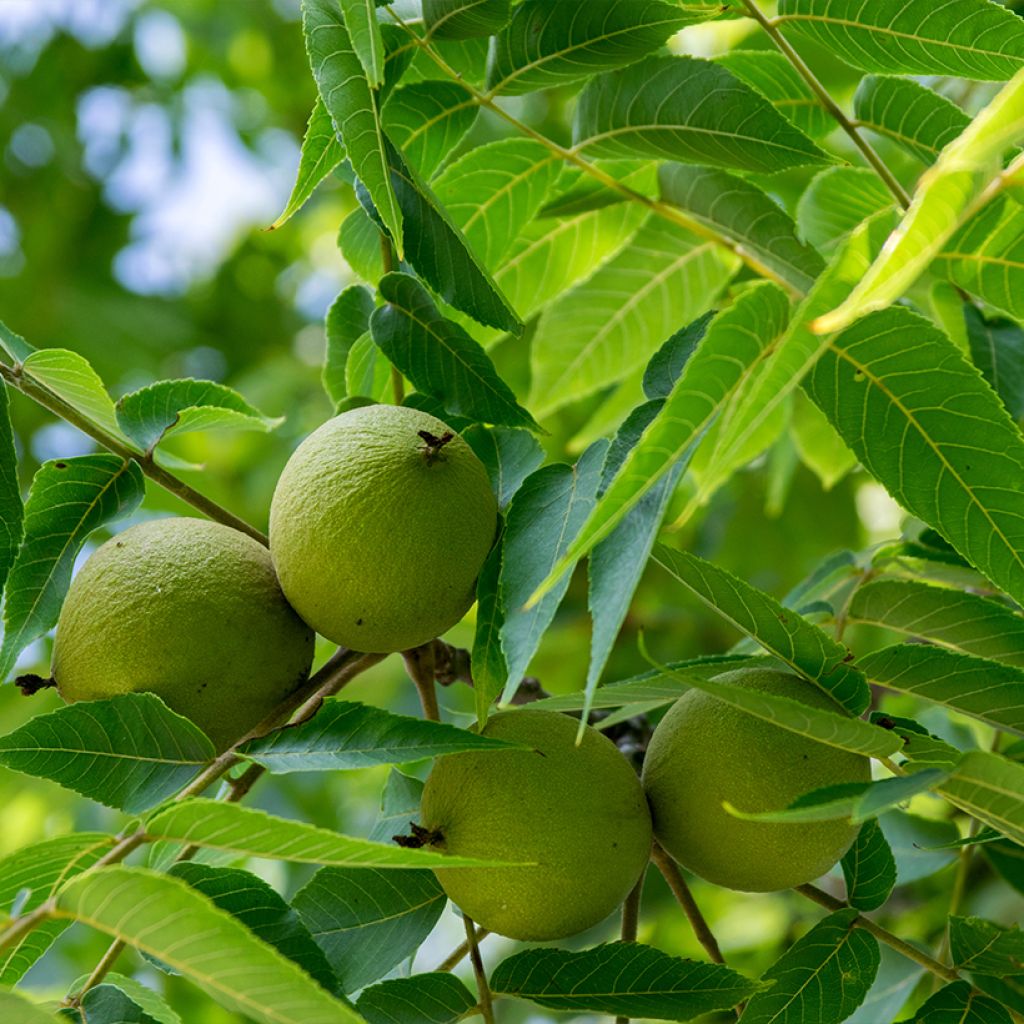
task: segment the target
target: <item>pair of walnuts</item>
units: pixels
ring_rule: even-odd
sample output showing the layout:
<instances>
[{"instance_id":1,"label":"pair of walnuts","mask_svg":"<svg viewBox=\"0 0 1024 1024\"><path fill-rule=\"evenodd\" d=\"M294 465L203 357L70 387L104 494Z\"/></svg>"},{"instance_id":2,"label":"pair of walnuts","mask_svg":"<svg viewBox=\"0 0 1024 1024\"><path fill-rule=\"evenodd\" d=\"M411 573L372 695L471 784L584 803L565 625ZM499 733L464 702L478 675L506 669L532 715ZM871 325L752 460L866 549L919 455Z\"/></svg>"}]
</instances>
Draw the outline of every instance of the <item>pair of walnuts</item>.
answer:
<instances>
[{"instance_id":1,"label":"pair of walnuts","mask_svg":"<svg viewBox=\"0 0 1024 1024\"><path fill-rule=\"evenodd\" d=\"M189 518L160 519L129 528L96 551L74 579L59 618L52 671L63 698L73 702L147 690L198 724L220 750L261 722L308 677L316 632L336 643L364 652L399 652L427 642L459 621L473 602L476 578L496 535L499 514L486 469L466 443L435 417L411 408L376 405L351 410L324 424L298 447L279 478L270 513L270 549L226 526ZM517 866L438 870L438 878L455 903L483 926L516 939L562 938L596 924L616 908L635 885L649 859L653 834L683 865L714 882L743 890L770 891L809 881L833 865L855 836L846 821L793 825L743 821L725 813L723 800L745 810L777 809L817 786L869 780L868 760L803 739L694 691L681 698L660 723L649 748L642 782L607 737L575 720L553 712L524 710L493 715L483 732L517 745L509 750L449 755L438 760L424 788L421 834L452 854ZM822 706L832 704L816 687L784 672L752 670L731 673L728 681Z\"/></svg>"}]
</instances>

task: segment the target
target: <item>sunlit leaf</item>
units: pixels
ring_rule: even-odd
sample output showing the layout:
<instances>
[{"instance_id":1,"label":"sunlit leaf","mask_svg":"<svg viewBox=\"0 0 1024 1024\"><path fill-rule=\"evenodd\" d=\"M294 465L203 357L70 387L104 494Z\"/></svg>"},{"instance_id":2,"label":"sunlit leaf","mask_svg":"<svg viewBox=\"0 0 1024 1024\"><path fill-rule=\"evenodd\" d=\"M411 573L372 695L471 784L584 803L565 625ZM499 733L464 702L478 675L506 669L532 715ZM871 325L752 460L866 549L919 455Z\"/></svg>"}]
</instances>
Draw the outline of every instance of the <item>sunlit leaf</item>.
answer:
<instances>
[{"instance_id":1,"label":"sunlit leaf","mask_svg":"<svg viewBox=\"0 0 1024 1024\"><path fill-rule=\"evenodd\" d=\"M823 252L830 253L843 244L854 229L868 218L893 204L893 197L873 171L855 167L835 167L819 172L801 195L797 208L797 222L801 236Z\"/></svg>"},{"instance_id":2,"label":"sunlit leaf","mask_svg":"<svg viewBox=\"0 0 1024 1024\"><path fill-rule=\"evenodd\" d=\"M375 307L374 295L364 286L352 285L342 291L329 308L325 319L326 349L322 380L325 391L336 406L348 397L346 370L349 354L354 345L369 329L369 318Z\"/></svg>"},{"instance_id":3,"label":"sunlit leaf","mask_svg":"<svg viewBox=\"0 0 1024 1024\"><path fill-rule=\"evenodd\" d=\"M299 166L291 194L283 211L271 226L271 230L279 228L297 212L312 195L317 187L344 159L345 151L323 99L319 94L309 118L301 149Z\"/></svg>"},{"instance_id":4,"label":"sunlit leaf","mask_svg":"<svg viewBox=\"0 0 1024 1024\"><path fill-rule=\"evenodd\" d=\"M345 23L353 47L371 87L375 89L382 85L384 78L384 47L379 23L377 19L375 0L339 0Z\"/></svg>"},{"instance_id":5,"label":"sunlit leaf","mask_svg":"<svg viewBox=\"0 0 1024 1024\"><path fill-rule=\"evenodd\" d=\"M432 177L473 124L479 111L476 101L460 84L446 80L438 81L429 80L400 86L390 96L382 111L382 123L390 138L413 167L426 178Z\"/></svg>"},{"instance_id":6,"label":"sunlit leaf","mask_svg":"<svg viewBox=\"0 0 1024 1024\"><path fill-rule=\"evenodd\" d=\"M28 995L11 989L0 989L0 1018L11 1024L54 1024L57 1018L47 1010L32 1001Z\"/></svg>"},{"instance_id":7,"label":"sunlit leaf","mask_svg":"<svg viewBox=\"0 0 1024 1024\"><path fill-rule=\"evenodd\" d=\"M0 595L2 595L9 574L14 563L22 540L24 512L18 475L17 455L13 430L9 413L8 386L0 380Z\"/></svg>"},{"instance_id":8,"label":"sunlit leaf","mask_svg":"<svg viewBox=\"0 0 1024 1024\"><path fill-rule=\"evenodd\" d=\"M995 754L982 751L969 751L957 764L953 777L940 787L940 792L957 806L962 808L985 824L990 825L1020 845L1024 845L1024 765L1017 764Z\"/></svg>"},{"instance_id":9,"label":"sunlit leaf","mask_svg":"<svg viewBox=\"0 0 1024 1024\"><path fill-rule=\"evenodd\" d=\"M424 24L431 38L458 39L492 35L502 28L509 19L511 13L510 0L424 0L423 5Z\"/></svg>"}]
</instances>

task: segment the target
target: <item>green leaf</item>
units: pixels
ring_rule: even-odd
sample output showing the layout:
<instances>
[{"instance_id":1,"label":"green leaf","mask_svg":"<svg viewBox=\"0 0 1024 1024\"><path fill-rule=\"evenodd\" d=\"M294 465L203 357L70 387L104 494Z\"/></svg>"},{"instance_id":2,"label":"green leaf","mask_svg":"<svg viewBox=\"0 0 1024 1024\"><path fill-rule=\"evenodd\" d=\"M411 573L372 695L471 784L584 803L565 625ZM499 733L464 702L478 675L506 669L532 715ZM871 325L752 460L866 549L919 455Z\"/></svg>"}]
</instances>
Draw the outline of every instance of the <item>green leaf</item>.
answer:
<instances>
[{"instance_id":1,"label":"green leaf","mask_svg":"<svg viewBox=\"0 0 1024 1024\"><path fill-rule=\"evenodd\" d=\"M283 418L268 418L232 389L214 381L186 379L160 381L123 396L117 403L117 417L120 427L128 437L149 453L166 437L176 434L214 429L270 431L283 422Z\"/></svg>"},{"instance_id":2,"label":"green leaf","mask_svg":"<svg viewBox=\"0 0 1024 1024\"><path fill-rule=\"evenodd\" d=\"M906 1003L914 987L922 976L923 970L919 965L898 953L887 945L880 945L881 963L873 985L864 1001L845 1024L878 1024L882 1021L888 1022L895 1021L901 1009Z\"/></svg>"},{"instance_id":3,"label":"green leaf","mask_svg":"<svg viewBox=\"0 0 1024 1024\"><path fill-rule=\"evenodd\" d=\"M430 46L456 73L462 80L482 90L485 76L490 40L486 37L475 37L466 39L452 40L433 39ZM403 80L408 83L437 78L438 66L424 50L414 45L414 54ZM407 24L407 28L401 30L404 45L409 43L409 30L422 38L421 26Z\"/></svg>"},{"instance_id":4,"label":"green leaf","mask_svg":"<svg viewBox=\"0 0 1024 1024\"><path fill-rule=\"evenodd\" d=\"M444 39L460 39L492 35L502 28L510 18L510 0L423 0L424 23L430 37Z\"/></svg>"},{"instance_id":5,"label":"green leaf","mask_svg":"<svg viewBox=\"0 0 1024 1024\"><path fill-rule=\"evenodd\" d=\"M504 610L501 603L500 591L503 537L501 537L486 558L477 581L476 595L477 599L476 621L471 657L471 672L474 683L474 706L479 722L486 722L494 698L502 692L508 680L507 658L502 648L501 633L504 623Z\"/></svg>"},{"instance_id":6,"label":"green leaf","mask_svg":"<svg viewBox=\"0 0 1024 1024\"><path fill-rule=\"evenodd\" d=\"M296 912L267 882L248 871L229 867L216 867L194 862L184 862L173 865L170 873L210 899L214 904L238 919L259 938L275 948L284 956L296 963L328 991L336 991L336 979L327 959Z\"/></svg>"},{"instance_id":7,"label":"green leaf","mask_svg":"<svg viewBox=\"0 0 1024 1024\"><path fill-rule=\"evenodd\" d=\"M401 256L402 252L402 212L393 190L389 163L385 150L386 142L374 94L349 31L342 19L340 10L334 0L302 0L303 22L307 52L312 72L320 94L339 132L355 172L368 191Z\"/></svg>"},{"instance_id":8,"label":"green leaf","mask_svg":"<svg viewBox=\"0 0 1024 1024\"><path fill-rule=\"evenodd\" d=\"M956 859L958 853L945 845L960 837L956 826L950 821L937 821L900 812L894 811L882 815L878 820L896 860L898 884L903 885L931 876L942 870Z\"/></svg>"},{"instance_id":9,"label":"green leaf","mask_svg":"<svg viewBox=\"0 0 1024 1024\"><path fill-rule=\"evenodd\" d=\"M338 235L338 246L345 260L362 280L375 283L383 273L382 245L381 232L377 225L362 207L357 207L342 221Z\"/></svg>"},{"instance_id":10,"label":"green leaf","mask_svg":"<svg viewBox=\"0 0 1024 1024\"><path fill-rule=\"evenodd\" d=\"M123 436L117 423L114 404L100 378L89 362L81 355L72 351L57 348L32 350L24 359L22 370L36 382L40 383L104 430L119 438Z\"/></svg>"},{"instance_id":11,"label":"green leaf","mask_svg":"<svg viewBox=\"0 0 1024 1024\"><path fill-rule=\"evenodd\" d=\"M544 462L545 453L539 442L529 431L497 427L490 428L474 423L461 434L486 468L500 509L505 508L528 475Z\"/></svg>"},{"instance_id":12,"label":"green leaf","mask_svg":"<svg viewBox=\"0 0 1024 1024\"><path fill-rule=\"evenodd\" d=\"M678 325L690 321L715 300L737 268L737 258L720 247L660 218L651 217L626 248L593 275L546 310L534 335L531 353L532 380L530 406L541 418L565 404L622 379L632 370L639 369Z\"/></svg>"},{"instance_id":13,"label":"green leaf","mask_svg":"<svg viewBox=\"0 0 1024 1024\"><path fill-rule=\"evenodd\" d=\"M412 167L425 178L431 178L476 120L479 108L474 98L462 84L448 80L429 80L400 86L392 93L382 111L382 122L389 137L402 152Z\"/></svg>"},{"instance_id":14,"label":"green leaf","mask_svg":"<svg viewBox=\"0 0 1024 1024\"><path fill-rule=\"evenodd\" d=\"M754 994L740 1017L740 1024L836 1024L848 1018L864 999L873 982L879 966L880 956L877 940L866 931L853 927L859 912L851 907L829 915L793 944L763 976L762 981L776 984Z\"/></svg>"},{"instance_id":15,"label":"green leaf","mask_svg":"<svg viewBox=\"0 0 1024 1024\"><path fill-rule=\"evenodd\" d=\"M384 48L374 0L339 0L345 24L348 31L352 47L355 51L370 86L374 89L380 88L384 80Z\"/></svg>"},{"instance_id":16,"label":"green leaf","mask_svg":"<svg viewBox=\"0 0 1024 1024\"><path fill-rule=\"evenodd\" d=\"M324 389L335 406L347 398L346 367L350 351L354 345L369 329L369 318L375 308L374 296L366 287L352 284L340 293L329 308L325 318L326 350L322 379Z\"/></svg>"},{"instance_id":17,"label":"green leaf","mask_svg":"<svg viewBox=\"0 0 1024 1024\"><path fill-rule=\"evenodd\" d=\"M417 778L404 774L396 768L391 768L382 795L377 819L369 835L370 840L381 842L389 842L395 834L403 833L418 815L424 783Z\"/></svg>"},{"instance_id":18,"label":"green leaf","mask_svg":"<svg viewBox=\"0 0 1024 1024\"><path fill-rule=\"evenodd\" d=\"M0 1017L8 1024L53 1024L58 1019L49 1012L33 1002L25 995L12 989L0 989Z\"/></svg>"},{"instance_id":19,"label":"green leaf","mask_svg":"<svg viewBox=\"0 0 1024 1024\"><path fill-rule=\"evenodd\" d=\"M984 843L981 848L986 858L999 874L1004 879L1019 892L1024 893L1024 847L1009 840L1002 838L996 841Z\"/></svg>"},{"instance_id":20,"label":"green leaf","mask_svg":"<svg viewBox=\"0 0 1024 1024\"><path fill-rule=\"evenodd\" d=\"M477 1004L477 1000L459 979L448 973L429 973L385 981L364 991L355 1006L369 1024L453 1024L470 1014Z\"/></svg>"},{"instance_id":21,"label":"green leaf","mask_svg":"<svg viewBox=\"0 0 1024 1024\"><path fill-rule=\"evenodd\" d=\"M627 195L573 164L566 164L562 167L553 198L542 207L540 217L566 217L627 201ZM591 165L621 184L629 178L631 189L640 194L653 197L657 190L657 173L658 165L656 161L639 159L594 161Z\"/></svg>"},{"instance_id":22,"label":"green leaf","mask_svg":"<svg viewBox=\"0 0 1024 1024\"><path fill-rule=\"evenodd\" d=\"M663 0L590 0L584 5L552 3L547 0L523 0L515 8L510 22L497 36L488 64L487 90L494 93L519 94L575 81L601 71L629 64L657 49L680 28L718 15L723 10L719 3L674 3Z\"/></svg>"},{"instance_id":23,"label":"green leaf","mask_svg":"<svg viewBox=\"0 0 1024 1024\"><path fill-rule=\"evenodd\" d=\"M160 994L132 978L115 972L107 972L103 978L103 983L88 990L81 1002L87 1024L114 1024L133 1024L138 1021L142 1024L183 1024L181 1017L169 1007ZM71 985L68 992L78 992L89 978L86 974Z\"/></svg>"},{"instance_id":24,"label":"green leaf","mask_svg":"<svg viewBox=\"0 0 1024 1024\"><path fill-rule=\"evenodd\" d=\"M0 346L9 357L17 363L23 363L36 349L21 336L11 330L7 325L0 321Z\"/></svg>"},{"instance_id":25,"label":"green leaf","mask_svg":"<svg viewBox=\"0 0 1024 1024\"><path fill-rule=\"evenodd\" d=\"M869 911L881 907L888 899L896 883L897 877L896 861L877 820L868 820L862 825L852 846L842 858L841 865L845 880L849 903L858 910Z\"/></svg>"},{"instance_id":26,"label":"green leaf","mask_svg":"<svg viewBox=\"0 0 1024 1024\"><path fill-rule=\"evenodd\" d=\"M391 362L422 392L438 399L449 413L477 421L512 427L539 429L532 417L517 401L512 391L499 376L487 352L458 325L440 314L426 289L412 276L393 272L380 280L379 293L385 303L371 315L371 330L375 341Z\"/></svg>"},{"instance_id":27,"label":"green leaf","mask_svg":"<svg viewBox=\"0 0 1024 1024\"><path fill-rule=\"evenodd\" d=\"M367 331L356 340L349 351L345 366L345 386L350 398L363 398L372 401L382 400L389 388L391 381L390 363L373 340L371 333Z\"/></svg>"},{"instance_id":28,"label":"green leaf","mask_svg":"<svg viewBox=\"0 0 1024 1024\"><path fill-rule=\"evenodd\" d=\"M782 281L798 294L806 292L824 268L824 261L814 249L798 240L792 220L768 195L756 186L726 171L680 164L663 164L659 169L659 180L662 199L687 211L695 220L731 240L769 272L765 275Z\"/></svg>"},{"instance_id":29,"label":"green leaf","mask_svg":"<svg viewBox=\"0 0 1024 1024\"><path fill-rule=\"evenodd\" d=\"M766 355L785 323L789 307L783 291L767 282L741 292L734 303L711 321L693 355L689 357L663 408L630 455L559 564L541 585L541 593L552 581L556 572L559 576L613 530L663 475L682 459L735 396L743 381Z\"/></svg>"},{"instance_id":30,"label":"green leaf","mask_svg":"<svg viewBox=\"0 0 1024 1024\"><path fill-rule=\"evenodd\" d=\"M1006 198L989 204L976 216L966 222L937 256L933 266L935 272L1017 320L1024 318L1024 300L1020 297L1024 286L1024 210L1014 199Z\"/></svg>"},{"instance_id":31,"label":"green leaf","mask_svg":"<svg viewBox=\"0 0 1024 1024\"><path fill-rule=\"evenodd\" d=\"M5 679L20 651L55 625L70 582L75 559L91 531L132 514L144 495L144 479L138 464L113 455L95 454L45 462L36 473L25 508L24 539L8 578L4 615L5 630L0 655L0 680Z\"/></svg>"},{"instance_id":32,"label":"green leaf","mask_svg":"<svg viewBox=\"0 0 1024 1024\"><path fill-rule=\"evenodd\" d=\"M848 612L848 620L882 626L916 637L925 638L959 652L997 660L1024 669L1024 619L1005 604L957 589L934 586L914 580L878 579L859 587L854 594Z\"/></svg>"},{"instance_id":33,"label":"green leaf","mask_svg":"<svg viewBox=\"0 0 1024 1024\"><path fill-rule=\"evenodd\" d=\"M930 0L873 0L868 5L859 0L780 0L775 24L787 31L790 27L826 47L832 54L860 70L872 72L925 75L948 75L986 81L1001 81L1011 77L1024 63L1024 24L1010 11L984 0L950 0L938 7Z\"/></svg>"},{"instance_id":34,"label":"green leaf","mask_svg":"<svg viewBox=\"0 0 1024 1024\"><path fill-rule=\"evenodd\" d=\"M603 74L591 80L581 94L575 114L573 139L577 149L589 157L628 157L647 156L713 166L770 173L801 165L830 162L820 149L758 93L717 63L690 57L650 57L624 69Z\"/></svg>"},{"instance_id":35,"label":"green leaf","mask_svg":"<svg viewBox=\"0 0 1024 1024\"><path fill-rule=\"evenodd\" d=\"M953 777L941 786L939 791L954 804L1018 843L1024 846L1024 767L995 754L981 751L970 751L963 756L957 765Z\"/></svg>"},{"instance_id":36,"label":"green leaf","mask_svg":"<svg viewBox=\"0 0 1024 1024\"><path fill-rule=\"evenodd\" d=\"M486 862L464 857L455 857L425 849L410 849L347 836L298 821L273 816L258 810L201 798L192 798L157 813L146 825L147 836L152 840L173 840L205 847L230 851L240 856L251 856L342 867L377 867L382 868L492 866L496 862Z\"/></svg>"},{"instance_id":37,"label":"green leaf","mask_svg":"<svg viewBox=\"0 0 1024 1024\"><path fill-rule=\"evenodd\" d=\"M750 86L763 96L785 117L805 134L813 138L819 138L828 134L836 127L836 123L795 68L783 54L774 51L758 50L735 50L713 58L716 63L722 65L735 77Z\"/></svg>"},{"instance_id":38,"label":"green leaf","mask_svg":"<svg viewBox=\"0 0 1024 1024\"><path fill-rule=\"evenodd\" d=\"M649 361L645 369L642 380L643 392L648 399L668 399L685 366L706 333L708 326L717 315L718 310L710 310L674 333L667 339Z\"/></svg>"},{"instance_id":39,"label":"green leaf","mask_svg":"<svg viewBox=\"0 0 1024 1024\"><path fill-rule=\"evenodd\" d=\"M989 318L971 304L964 304L963 313L971 359L1002 400L1011 416L1018 421L1024 418L1024 329L1015 321L1004 318Z\"/></svg>"},{"instance_id":40,"label":"green leaf","mask_svg":"<svg viewBox=\"0 0 1024 1024\"><path fill-rule=\"evenodd\" d=\"M816 474L824 490L828 491L858 465L857 457L846 445L821 411L806 396L801 389L793 394L794 400L789 423L791 438L801 461Z\"/></svg>"},{"instance_id":41,"label":"green leaf","mask_svg":"<svg viewBox=\"0 0 1024 1024\"><path fill-rule=\"evenodd\" d=\"M57 915L79 921L115 937L160 960L189 979L223 1007L265 1024L341 1024L360 1021L359 1015L319 986L297 965L257 937L245 925L180 880L141 869L115 866L81 876L67 885L57 897Z\"/></svg>"},{"instance_id":42,"label":"green leaf","mask_svg":"<svg viewBox=\"0 0 1024 1024\"><path fill-rule=\"evenodd\" d=\"M551 948L535 948L510 956L494 969L490 981L493 992L527 999L549 1009L681 1021L715 1010L731 1008L756 992L758 985L725 966L672 957L659 950L639 943L614 942L577 952Z\"/></svg>"},{"instance_id":43,"label":"green leaf","mask_svg":"<svg viewBox=\"0 0 1024 1024\"><path fill-rule=\"evenodd\" d=\"M1024 440L994 393L956 347L927 320L905 308L897 307L870 315L830 341L807 381L807 390L869 472L879 480L903 507L936 529L948 543L1012 597L1024 598ZM907 466L913 466L912 480L907 474Z\"/></svg>"},{"instance_id":44,"label":"green leaf","mask_svg":"<svg viewBox=\"0 0 1024 1024\"><path fill-rule=\"evenodd\" d=\"M9 413L8 386L0 380L0 595L2 595L8 576L15 561L22 540L24 512L18 476L17 455L13 430Z\"/></svg>"},{"instance_id":45,"label":"green leaf","mask_svg":"<svg viewBox=\"0 0 1024 1024\"><path fill-rule=\"evenodd\" d=\"M869 75L861 80L854 97L854 114L860 125L888 139L927 165L934 163L942 149L964 131L970 123L970 117L950 100L912 79L883 75Z\"/></svg>"},{"instance_id":46,"label":"green leaf","mask_svg":"<svg viewBox=\"0 0 1024 1024\"><path fill-rule=\"evenodd\" d=\"M349 869L325 868L316 873L293 898L292 905L322 950L335 973L342 992L353 992L377 980L415 952L430 933L448 901L432 872L420 870L381 871L364 868ZM409 825L406 820L398 830L405 831Z\"/></svg>"},{"instance_id":47,"label":"green leaf","mask_svg":"<svg viewBox=\"0 0 1024 1024\"><path fill-rule=\"evenodd\" d=\"M524 325L494 280L431 190L405 162L398 151L388 142L387 151L393 186L404 217L410 227L406 256L407 261L441 298L480 323L518 334Z\"/></svg>"},{"instance_id":48,"label":"green leaf","mask_svg":"<svg viewBox=\"0 0 1024 1024\"><path fill-rule=\"evenodd\" d=\"M299 726L280 730L245 744L239 753L276 774L300 771L326 771L362 768L374 765L405 763L466 750L507 749L508 744L443 723L394 714L365 704L329 699L313 719Z\"/></svg>"},{"instance_id":49,"label":"green leaf","mask_svg":"<svg viewBox=\"0 0 1024 1024\"><path fill-rule=\"evenodd\" d=\"M291 194L284 209L271 226L270 231L279 228L297 212L312 195L317 187L344 159L345 151L323 99L318 95L309 119L301 148L299 166Z\"/></svg>"},{"instance_id":50,"label":"green leaf","mask_svg":"<svg viewBox=\"0 0 1024 1024\"><path fill-rule=\"evenodd\" d=\"M946 146L933 166L920 179L911 204L874 263L841 304L816 320L812 328L821 335L841 330L866 313L886 307L902 296L944 247L985 187L1000 173L1002 153L1024 135L1024 67L1000 91L955 140ZM1024 38L1024 22L1005 11L1016 25ZM993 11L1000 9L986 4Z\"/></svg>"},{"instance_id":51,"label":"green leaf","mask_svg":"<svg viewBox=\"0 0 1024 1024\"><path fill-rule=\"evenodd\" d=\"M105 700L77 702L34 717L14 731L0 738L0 764L19 772L48 779L106 805L136 813L158 804L186 784L215 754L210 740L190 721L171 711L152 693L131 693Z\"/></svg>"},{"instance_id":52,"label":"green leaf","mask_svg":"<svg viewBox=\"0 0 1024 1024\"><path fill-rule=\"evenodd\" d=\"M114 836L91 832L67 835L44 841L16 850L0 860L0 917L11 912L17 902L20 915L30 913L51 898L64 882L90 867L114 846ZM68 922L48 920L39 924L19 941L0 952L0 985L12 985L19 981L33 964L41 958L55 940L68 926Z\"/></svg>"},{"instance_id":53,"label":"green leaf","mask_svg":"<svg viewBox=\"0 0 1024 1024\"><path fill-rule=\"evenodd\" d=\"M830 253L845 242L853 230L868 218L893 204L893 198L874 171L853 167L833 167L820 172L802 194L797 207L797 222L801 236L823 252Z\"/></svg>"},{"instance_id":54,"label":"green leaf","mask_svg":"<svg viewBox=\"0 0 1024 1024\"><path fill-rule=\"evenodd\" d=\"M522 231L540 209L559 176L560 162L545 146L531 139L510 138L473 148L444 170L433 184L435 195L485 266L493 270L499 266Z\"/></svg>"},{"instance_id":55,"label":"green leaf","mask_svg":"<svg viewBox=\"0 0 1024 1024\"><path fill-rule=\"evenodd\" d=\"M727 572L696 556L659 545L654 553L655 560L675 578L705 603L762 646L815 684L851 714L860 715L870 704L870 694L862 673L849 663L849 653L845 646L795 612L780 605L774 598Z\"/></svg>"},{"instance_id":56,"label":"green leaf","mask_svg":"<svg viewBox=\"0 0 1024 1024\"><path fill-rule=\"evenodd\" d=\"M989 976L1002 977L1024 974L1024 934L1018 926L1003 928L990 921L977 917L951 916L949 920L949 935L950 951L955 968Z\"/></svg>"},{"instance_id":57,"label":"green leaf","mask_svg":"<svg viewBox=\"0 0 1024 1024\"><path fill-rule=\"evenodd\" d=\"M907 1024L1011 1024L1011 1018L1007 1010L989 997L977 994L966 981L959 981L945 986L927 1000Z\"/></svg>"}]
</instances>

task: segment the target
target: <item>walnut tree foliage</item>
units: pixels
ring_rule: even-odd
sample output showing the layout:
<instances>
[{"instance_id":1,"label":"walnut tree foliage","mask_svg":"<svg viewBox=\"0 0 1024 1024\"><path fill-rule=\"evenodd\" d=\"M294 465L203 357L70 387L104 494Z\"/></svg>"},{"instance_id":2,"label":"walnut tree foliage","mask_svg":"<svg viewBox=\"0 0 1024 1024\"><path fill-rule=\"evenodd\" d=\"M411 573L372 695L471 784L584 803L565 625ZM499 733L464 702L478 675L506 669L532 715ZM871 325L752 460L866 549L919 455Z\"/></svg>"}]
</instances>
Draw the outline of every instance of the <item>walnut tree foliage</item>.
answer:
<instances>
[{"instance_id":1,"label":"walnut tree foliage","mask_svg":"<svg viewBox=\"0 0 1024 1024\"><path fill-rule=\"evenodd\" d=\"M76 347L114 308L111 293L89 304L54 273L52 289L0 291L0 571L3 681L38 693L0 728L0 768L64 810L46 828L0 846L0 1022L253 1020L276 1024L624 1019L779 1024L1008 1024L1024 1015L1024 687L1024 18L995 0L541 0L301 0L301 19L259 24L286 52L265 91L288 121L306 126L293 190L264 247L232 263L246 298L229 312L223 277L191 327L215 345L222 303L233 386L161 369L182 324L127 305L120 335ZM191 508L261 539L274 474L299 438L333 413L369 402L408 403L441 417L465 438L489 471L503 519L500 535L478 578L476 610L453 634L405 656L418 690L441 692L441 722L408 682L391 703L368 685L333 694L364 671L381 680L390 662L326 644L289 727L245 737L219 757L205 734L149 693L63 706L47 688L45 652L79 556L134 516ZM482 940L482 966L434 955L431 936L463 934L430 868L458 859L392 842L416 817L423 777L435 756L500 746L472 730L497 706L527 699L592 720L638 761L653 722L691 687L799 734L874 758L872 783L815 790L758 818L796 823L841 818L860 826L857 840L830 877L780 897L740 896L691 880L714 938L673 902L654 865L639 903L639 931L614 920L555 946ZM296 327L276 307L268 266L326 209L345 264L346 283L325 313L323 362L312 369L280 337ZM844 716L733 692L713 677L746 664L788 666L834 697ZM28 437L56 416L95 444L37 462ZM882 535L859 527L854 502L882 501L901 515ZM18 782L5 785L4 834L16 836ZM215 45L192 58L213 73L224 54ZM252 47L235 52L233 74L246 81ZM96 273L74 245L72 278ZM95 71L67 63L84 85Z\"/></svg>"}]
</instances>

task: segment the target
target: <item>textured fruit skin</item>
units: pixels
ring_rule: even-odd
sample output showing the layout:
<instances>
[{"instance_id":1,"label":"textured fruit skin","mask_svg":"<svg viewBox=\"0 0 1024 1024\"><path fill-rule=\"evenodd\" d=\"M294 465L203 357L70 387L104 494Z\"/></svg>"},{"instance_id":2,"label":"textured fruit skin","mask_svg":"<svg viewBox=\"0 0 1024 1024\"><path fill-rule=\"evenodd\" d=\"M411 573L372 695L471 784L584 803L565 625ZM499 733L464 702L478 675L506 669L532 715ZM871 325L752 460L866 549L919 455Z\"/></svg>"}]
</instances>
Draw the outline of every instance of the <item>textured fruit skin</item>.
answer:
<instances>
[{"instance_id":1,"label":"textured fruit skin","mask_svg":"<svg viewBox=\"0 0 1024 1024\"><path fill-rule=\"evenodd\" d=\"M287 603L274 574L269 552L259 542L227 526L194 518L168 518L136 525L107 541L87 561L72 582L58 621L52 668L61 695L69 701L106 698L129 692L154 692L172 709L192 719L221 750L262 720L309 675L315 636Z\"/></svg>"},{"instance_id":2,"label":"textured fruit skin","mask_svg":"<svg viewBox=\"0 0 1024 1024\"><path fill-rule=\"evenodd\" d=\"M802 737L736 709L705 693L693 689L677 701L657 727L646 752L643 782L651 807L656 839L679 863L709 881L735 890L761 892L780 890L811 881L828 871L852 844L858 828L842 820L798 824L744 821L730 815L721 805L725 800L741 811L758 812L785 808L799 795L830 784L870 782L870 760ZM837 705L816 686L789 673L763 669L745 669L719 675L715 681L801 701L812 707L837 711Z\"/></svg>"},{"instance_id":3,"label":"textured fruit skin","mask_svg":"<svg viewBox=\"0 0 1024 1024\"><path fill-rule=\"evenodd\" d=\"M567 937L599 923L622 903L648 863L652 839L650 816L639 780L630 764L607 738L588 726L579 748L574 745L579 721L553 712L522 710L493 715L483 730L485 735L530 745L531 749L483 753L466 752L438 759L424 789L421 810L422 825L444 836L437 845L452 854L538 864L530 867L436 870L439 881L452 901L482 927L514 939L538 941Z\"/></svg>"},{"instance_id":4,"label":"textured fruit skin","mask_svg":"<svg viewBox=\"0 0 1024 1024\"><path fill-rule=\"evenodd\" d=\"M375 404L350 410L323 424L300 445L283 470L273 497L270 519L271 551L283 590L302 618L324 637L355 650L382 653L409 649L431 640L458 622L474 601L476 580L497 531L497 506L485 468L467 443L455 435L430 462L420 430L439 438L450 430L443 422L417 409Z\"/></svg>"}]
</instances>

